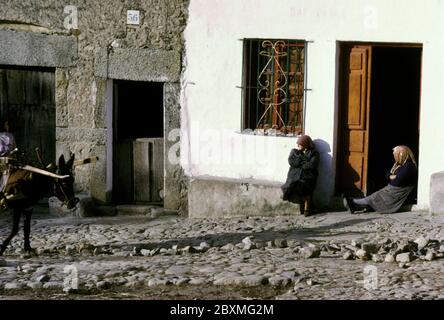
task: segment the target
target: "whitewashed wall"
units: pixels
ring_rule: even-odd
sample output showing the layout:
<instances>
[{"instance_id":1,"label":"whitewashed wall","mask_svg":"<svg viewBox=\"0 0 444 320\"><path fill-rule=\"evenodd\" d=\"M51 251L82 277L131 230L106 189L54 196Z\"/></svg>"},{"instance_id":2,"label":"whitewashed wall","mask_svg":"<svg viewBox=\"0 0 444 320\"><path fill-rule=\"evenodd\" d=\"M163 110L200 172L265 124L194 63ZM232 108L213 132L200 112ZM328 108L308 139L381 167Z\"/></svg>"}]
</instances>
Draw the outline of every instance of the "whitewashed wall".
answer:
<instances>
[{"instance_id":1,"label":"whitewashed wall","mask_svg":"<svg viewBox=\"0 0 444 320\"><path fill-rule=\"evenodd\" d=\"M185 31L186 65L182 80L182 123L181 162L187 175L192 176L206 175L235 178L251 178L284 182L288 168L287 157L295 142L295 138L248 136L239 134L241 127L241 88L242 82L242 38L272 38L313 40L308 46L308 72L307 87L311 89L307 94L306 132L313 138L323 140L320 144L322 159L321 173L316 192L317 200L324 205L328 203L334 191L334 170L337 117L337 61L339 41L395 42L422 43L423 47L419 165L418 208L428 208L430 174L444 170L444 153L440 147L444 145L444 54L444 1L436 0L419 1L413 0L375 0L371 1L349 0L191 0L189 8L189 22Z\"/></svg>"}]
</instances>

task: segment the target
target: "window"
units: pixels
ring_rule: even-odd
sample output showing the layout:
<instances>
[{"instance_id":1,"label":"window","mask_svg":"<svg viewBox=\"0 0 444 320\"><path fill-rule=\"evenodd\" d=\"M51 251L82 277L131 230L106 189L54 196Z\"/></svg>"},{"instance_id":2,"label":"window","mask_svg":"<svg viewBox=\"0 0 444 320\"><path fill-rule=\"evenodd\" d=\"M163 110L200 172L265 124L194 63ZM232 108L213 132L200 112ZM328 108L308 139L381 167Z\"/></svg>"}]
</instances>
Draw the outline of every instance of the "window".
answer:
<instances>
[{"instance_id":1,"label":"window","mask_svg":"<svg viewBox=\"0 0 444 320\"><path fill-rule=\"evenodd\" d=\"M244 39L243 102L243 130L250 129L259 134L280 135L294 135L304 131L304 99L305 89L304 85L305 69L305 41L291 40Z\"/></svg>"}]
</instances>

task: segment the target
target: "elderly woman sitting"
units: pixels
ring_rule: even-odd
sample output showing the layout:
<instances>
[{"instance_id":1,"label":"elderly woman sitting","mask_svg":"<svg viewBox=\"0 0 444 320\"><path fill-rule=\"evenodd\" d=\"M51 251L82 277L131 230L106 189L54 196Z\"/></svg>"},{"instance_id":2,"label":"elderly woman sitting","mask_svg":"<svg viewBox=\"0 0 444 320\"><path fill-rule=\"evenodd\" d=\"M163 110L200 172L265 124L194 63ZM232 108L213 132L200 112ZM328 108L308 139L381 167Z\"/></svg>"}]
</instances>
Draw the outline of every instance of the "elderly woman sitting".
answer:
<instances>
[{"instance_id":1,"label":"elderly woman sitting","mask_svg":"<svg viewBox=\"0 0 444 320\"><path fill-rule=\"evenodd\" d=\"M411 149L406 146L398 146L393 149L393 154L395 162L393 166L386 176L388 182L387 186L365 198L355 199L347 197L343 197L344 206L350 213L354 213L360 211L372 210L385 213L393 213L399 210L410 194L416 186L418 174L416 161Z\"/></svg>"},{"instance_id":2,"label":"elderly woman sitting","mask_svg":"<svg viewBox=\"0 0 444 320\"><path fill-rule=\"evenodd\" d=\"M297 137L296 148L291 150L288 160L290 167L287 176L286 183L281 188L283 192L283 200L287 200L291 202L299 204L300 208L300 213L306 216L311 215L312 205L312 201L311 196L315 188L318 174L319 155L311 138L307 135L301 135Z\"/></svg>"}]
</instances>

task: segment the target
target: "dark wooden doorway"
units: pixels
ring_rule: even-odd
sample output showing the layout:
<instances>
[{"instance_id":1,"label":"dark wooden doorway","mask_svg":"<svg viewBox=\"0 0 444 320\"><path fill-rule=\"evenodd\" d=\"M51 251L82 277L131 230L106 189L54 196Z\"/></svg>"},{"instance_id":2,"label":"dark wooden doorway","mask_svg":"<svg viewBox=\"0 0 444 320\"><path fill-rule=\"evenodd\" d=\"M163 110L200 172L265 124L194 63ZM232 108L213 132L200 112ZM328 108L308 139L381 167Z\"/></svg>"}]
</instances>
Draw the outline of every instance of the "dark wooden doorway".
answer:
<instances>
[{"instance_id":1,"label":"dark wooden doorway","mask_svg":"<svg viewBox=\"0 0 444 320\"><path fill-rule=\"evenodd\" d=\"M113 88L114 114L113 126L114 130L113 147L113 204L133 204L158 203L162 201L164 182L164 171L163 104L163 83L115 80Z\"/></svg>"},{"instance_id":2,"label":"dark wooden doorway","mask_svg":"<svg viewBox=\"0 0 444 320\"><path fill-rule=\"evenodd\" d=\"M42 152L46 160L51 161L55 161L55 129L56 125L55 116L55 69L51 68L36 68L24 67L0 66L0 117L8 119L11 126L11 130L15 136L17 145L19 151L25 153L27 158L32 161L36 160L35 148L38 147Z\"/></svg>"},{"instance_id":3,"label":"dark wooden doorway","mask_svg":"<svg viewBox=\"0 0 444 320\"><path fill-rule=\"evenodd\" d=\"M410 146L418 162L419 137L420 93L421 71L422 48L412 47L387 47L374 45L373 49L371 78L370 135L369 142L367 192L371 194L386 185L385 173L393 164L392 148L398 145L405 145ZM413 193L411 201L416 197Z\"/></svg>"},{"instance_id":4,"label":"dark wooden doorway","mask_svg":"<svg viewBox=\"0 0 444 320\"><path fill-rule=\"evenodd\" d=\"M422 47L418 45L407 45L344 43L341 47L339 129L338 154L336 188L337 195L344 192L357 196L364 196L373 193L386 185L385 174L393 163L392 149L397 145L406 145L411 147L418 161L421 67Z\"/></svg>"}]
</instances>

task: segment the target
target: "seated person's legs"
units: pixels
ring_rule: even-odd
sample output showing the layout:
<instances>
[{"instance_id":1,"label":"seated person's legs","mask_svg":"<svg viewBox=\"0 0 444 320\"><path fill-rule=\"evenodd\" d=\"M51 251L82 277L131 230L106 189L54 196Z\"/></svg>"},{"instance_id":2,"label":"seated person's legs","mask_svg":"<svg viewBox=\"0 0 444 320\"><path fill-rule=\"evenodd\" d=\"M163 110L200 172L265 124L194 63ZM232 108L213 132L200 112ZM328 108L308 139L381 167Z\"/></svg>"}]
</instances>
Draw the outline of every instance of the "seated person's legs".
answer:
<instances>
[{"instance_id":1,"label":"seated person's legs","mask_svg":"<svg viewBox=\"0 0 444 320\"><path fill-rule=\"evenodd\" d=\"M358 212L356 211L362 212L366 212L373 211L373 210L369 204L368 199L366 198L355 199L350 197L344 196L343 197L343 203L348 212L353 213Z\"/></svg>"}]
</instances>

